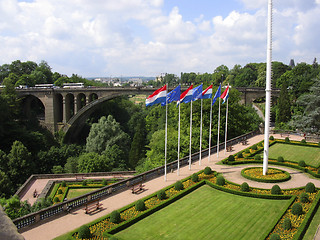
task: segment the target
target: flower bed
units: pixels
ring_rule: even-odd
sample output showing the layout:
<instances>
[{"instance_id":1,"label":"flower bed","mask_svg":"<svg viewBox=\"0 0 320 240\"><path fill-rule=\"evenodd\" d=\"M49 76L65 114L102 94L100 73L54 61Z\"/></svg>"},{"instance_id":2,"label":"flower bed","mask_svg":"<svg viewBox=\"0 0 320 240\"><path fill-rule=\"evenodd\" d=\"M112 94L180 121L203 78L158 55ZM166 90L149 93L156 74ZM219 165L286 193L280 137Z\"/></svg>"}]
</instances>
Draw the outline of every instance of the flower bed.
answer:
<instances>
[{"instance_id":1,"label":"flower bed","mask_svg":"<svg viewBox=\"0 0 320 240\"><path fill-rule=\"evenodd\" d=\"M273 183L281 182L289 180L291 177L289 173L283 170L278 169L274 168L268 168L268 171L266 175L263 175L263 168L261 167L249 167L251 168L246 168L241 171L241 175L246 178L250 180L256 181L260 182Z\"/></svg>"}]
</instances>

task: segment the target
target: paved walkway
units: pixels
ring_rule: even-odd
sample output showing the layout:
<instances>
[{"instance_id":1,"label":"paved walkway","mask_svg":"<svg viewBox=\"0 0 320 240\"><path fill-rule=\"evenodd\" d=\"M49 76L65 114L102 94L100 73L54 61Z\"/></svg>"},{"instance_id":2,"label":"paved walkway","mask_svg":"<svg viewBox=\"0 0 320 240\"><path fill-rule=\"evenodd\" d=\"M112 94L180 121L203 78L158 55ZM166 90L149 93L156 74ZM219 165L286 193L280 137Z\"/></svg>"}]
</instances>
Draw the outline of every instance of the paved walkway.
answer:
<instances>
[{"instance_id":1,"label":"paved walkway","mask_svg":"<svg viewBox=\"0 0 320 240\"><path fill-rule=\"evenodd\" d=\"M201 165L199 165L199 161L192 164L191 171L187 166L181 167L179 177L176 172L168 173L167 176L167 181L164 181L164 176L145 182L146 191L139 194L133 195L130 189L117 194L115 194L101 201L103 205L103 209L95 214L91 215L85 214L83 210L79 209L73 211L69 214L55 218L50 218L50 221L45 221L40 224L36 224L33 228L22 233L26 240L33 240L52 239L70 231L82 225L90 222L115 210L125 206L139 199L149 195L175 182L203 169L205 166L209 166L214 170L223 173L226 179L236 183L241 184L245 181L252 187L270 188L275 184L262 183L254 182L244 178L240 174L241 169L249 166L235 166L217 165L216 163L230 155L223 150L219 152L219 158L217 154L211 155L209 163L208 157L201 159ZM313 182L318 187L320 187L320 180L312 179L306 174L287 168L276 166L279 168L284 169L290 173L292 177L289 181L277 184L282 188L290 188L304 186L309 182ZM248 147L264 139L264 135L259 135L249 139L247 147L240 144L233 145L233 154ZM296 140L300 140L303 138L293 135L289 139ZM280 135L274 135L275 138L281 138Z\"/></svg>"}]
</instances>

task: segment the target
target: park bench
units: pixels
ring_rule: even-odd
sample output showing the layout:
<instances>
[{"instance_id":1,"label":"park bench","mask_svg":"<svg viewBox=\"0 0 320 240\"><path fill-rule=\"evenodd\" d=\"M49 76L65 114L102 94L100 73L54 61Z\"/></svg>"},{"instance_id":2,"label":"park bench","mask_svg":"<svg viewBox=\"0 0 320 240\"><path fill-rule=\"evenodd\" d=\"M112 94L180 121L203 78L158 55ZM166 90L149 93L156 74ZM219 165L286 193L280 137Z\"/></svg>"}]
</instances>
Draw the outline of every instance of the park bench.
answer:
<instances>
[{"instance_id":1,"label":"park bench","mask_svg":"<svg viewBox=\"0 0 320 240\"><path fill-rule=\"evenodd\" d=\"M84 176L82 175L76 175L76 179L77 181L85 179L84 178Z\"/></svg>"},{"instance_id":2,"label":"park bench","mask_svg":"<svg viewBox=\"0 0 320 240\"><path fill-rule=\"evenodd\" d=\"M131 189L133 194L138 193L140 191L144 190L143 186L144 187L145 186L141 183L138 184L133 186L132 187Z\"/></svg>"},{"instance_id":3,"label":"park bench","mask_svg":"<svg viewBox=\"0 0 320 240\"><path fill-rule=\"evenodd\" d=\"M229 152L233 151L233 146L227 146L227 152Z\"/></svg>"},{"instance_id":4,"label":"park bench","mask_svg":"<svg viewBox=\"0 0 320 240\"><path fill-rule=\"evenodd\" d=\"M97 200L94 200L90 202L86 203L86 205L84 209L86 215L87 214L88 214L100 209L103 204L99 202L99 199L95 199Z\"/></svg>"},{"instance_id":5,"label":"park bench","mask_svg":"<svg viewBox=\"0 0 320 240\"><path fill-rule=\"evenodd\" d=\"M288 133L280 133L280 136L283 137L289 137L291 135Z\"/></svg>"},{"instance_id":6,"label":"park bench","mask_svg":"<svg viewBox=\"0 0 320 240\"><path fill-rule=\"evenodd\" d=\"M33 193L33 197L36 198L40 195L38 194L36 188Z\"/></svg>"},{"instance_id":7,"label":"park bench","mask_svg":"<svg viewBox=\"0 0 320 240\"><path fill-rule=\"evenodd\" d=\"M241 141L242 145L247 145L248 143L248 141L247 140L243 140Z\"/></svg>"}]
</instances>

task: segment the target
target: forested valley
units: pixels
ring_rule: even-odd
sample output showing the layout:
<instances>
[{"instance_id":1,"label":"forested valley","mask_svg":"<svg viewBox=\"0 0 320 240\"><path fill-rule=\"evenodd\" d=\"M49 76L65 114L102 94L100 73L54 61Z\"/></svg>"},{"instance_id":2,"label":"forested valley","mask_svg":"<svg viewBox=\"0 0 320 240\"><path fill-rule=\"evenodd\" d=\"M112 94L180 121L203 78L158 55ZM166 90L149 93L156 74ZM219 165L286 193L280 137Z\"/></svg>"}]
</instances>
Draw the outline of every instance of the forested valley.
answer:
<instances>
[{"instance_id":1,"label":"forested valley","mask_svg":"<svg viewBox=\"0 0 320 240\"><path fill-rule=\"evenodd\" d=\"M146 108L143 102L136 103L128 96L110 100L101 105L99 109L93 113L87 121L83 131L82 138L76 143L64 143L64 133L60 131L53 134L41 126L35 114L28 118L22 113L20 105L22 100L17 97L15 86L24 85L33 86L40 83L54 83L57 87L66 82L82 82L87 86L104 86L99 82L91 81L75 74L70 77L53 71L45 61L38 64L30 61L24 62L18 60L11 63L0 66L0 84L5 87L1 90L0 101L0 174L0 204L4 205L7 202L17 203L18 199L11 197L31 174L50 173L63 173L136 170L138 172L143 172L164 164L165 107L158 105ZM315 58L312 64L302 63L295 65L292 60L289 65L278 62L273 63L272 87L281 89L280 98L273 98L272 107L272 120L278 129L294 130L299 129L304 132L319 133L320 126L320 69ZM161 81L150 81L143 84L157 87L168 83L171 88L180 84L184 86L203 84L205 88L214 83L213 94L221 82L224 86L229 83L232 87L265 87L265 79L266 63L249 63L243 67L236 65L231 69L222 64L211 73L198 74L194 73L182 73L179 77L173 74L166 74ZM262 121L252 107L240 104L240 93L235 88L231 88L229 100L228 129L228 139L232 138L257 129ZM168 162L177 160L178 128L178 107L173 103L168 106ZM189 140L190 104L181 104L181 147L180 158L189 154ZM193 105L192 152L198 151L200 143L200 101L194 101ZM209 143L210 100L203 100L203 126L202 149L207 148ZM213 108L212 121L212 145L217 143L218 104L214 104ZM220 136L224 136L226 104L221 104L221 123ZM27 209L12 213L12 218L20 216L31 210ZM263 111L264 98L256 100Z\"/></svg>"}]
</instances>

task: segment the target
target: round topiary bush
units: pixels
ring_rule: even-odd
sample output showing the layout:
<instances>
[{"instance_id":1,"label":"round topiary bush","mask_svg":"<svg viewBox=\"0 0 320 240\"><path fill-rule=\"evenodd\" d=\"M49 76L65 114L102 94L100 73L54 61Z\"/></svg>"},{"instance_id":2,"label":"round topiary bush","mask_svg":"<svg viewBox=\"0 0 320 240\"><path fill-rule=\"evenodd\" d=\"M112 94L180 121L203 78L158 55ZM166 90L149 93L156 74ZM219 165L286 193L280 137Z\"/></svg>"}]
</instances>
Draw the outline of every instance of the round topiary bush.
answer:
<instances>
[{"instance_id":1,"label":"round topiary bush","mask_svg":"<svg viewBox=\"0 0 320 240\"><path fill-rule=\"evenodd\" d=\"M108 184L107 180L106 179L102 179L101 184L105 186Z\"/></svg>"},{"instance_id":2,"label":"round topiary bush","mask_svg":"<svg viewBox=\"0 0 320 240\"><path fill-rule=\"evenodd\" d=\"M216 184L220 186L226 185L225 184L225 178L224 177L220 175L220 176L217 177Z\"/></svg>"},{"instance_id":3,"label":"round topiary bush","mask_svg":"<svg viewBox=\"0 0 320 240\"><path fill-rule=\"evenodd\" d=\"M252 150L257 150L257 145L253 145L252 148Z\"/></svg>"},{"instance_id":4,"label":"round topiary bush","mask_svg":"<svg viewBox=\"0 0 320 240\"><path fill-rule=\"evenodd\" d=\"M204 174L206 175L210 175L212 173L212 169L210 167L206 167L204 170Z\"/></svg>"},{"instance_id":5,"label":"round topiary bush","mask_svg":"<svg viewBox=\"0 0 320 240\"><path fill-rule=\"evenodd\" d=\"M83 180L82 182L82 186L87 186L87 180Z\"/></svg>"},{"instance_id":6,"label":"round topiary bush","mask_svg":"<svg viewBox=\"0 0 320 240\"><path fill-rule=\"evenodd\" d=\"M314 193L316 189L315 190L315 185L313 183L309 182L309 184L308 182L305 188L305 191L309 193Z\"/></svg>"},{"instance_id":7,"label":"round topiary bush","mask_svg":"<svg viewBox=\"0 0 320 240\"><path fill-rule=\"evenodd\" d=\"M306 164L304 160L300 160L302 161L299 161L298 165L302 167L306 167Z\"/></svg>"},{"instance_id":8,"label":"round topiary bush","mask_svg":"<svg viewBox=\"0 0 320 240\"><path fill-rule=\"evenodd\" d=\"M250 149L245 149L245 153L250 153Z\"/></svg>"},{"instance_id":9,"label":"round topiary bush","mask_svg":"<svg viewBox=\"0 0 320 240\"><path fill-rule=\"evenodd\" d=\"M281 240L280 236L276 233L273 233L270 238L270 240Z\"/></svg>"},{"instance_id":10,"label":"round topiary bush","mask_svg":"<svg viewBox=\"0 0 320 240\"><path fill-rule=\"evenodd\" d=\"M301 144L306 144L306 140L304 139L302 139L301 142Z\"/></svg>"},{"instance_id":11,"label":"round topiary bush","mask_svg":"<svg viewBox=\"0 0 320 240\"><path fill-rule=\"evenodd\" d=\"M270 135L269 140L273 140L272 141L275 139L273 138L275 137L271 136Z\"/></svg>"},{"instance_id":12,"label":"round topiary bush","mask_svg":"<svg viewBox=\"0 0 320 240\"><path fill-rule=\"evenodd\" d=\"M112 212L111 211L110 220L112 223L119 223L121 222L121 218L120 213L116 210Z\"/></svg>"},{"instance_id":13,"label":"round topiary bush","mask_svg":"<svg viewBox=\"0 0 320 240\"><path fill-rule=\"evenodd\" d=\"M53 201L56 203L60 201L58 197L55 197Z\"/></svg>"},{"instance_id":14,"label":"round topiary bush","mask_svg":"<svg viewBox=\"0 0 320 240\"><path fill-rule=\"evenodd\" d=\"M284 158L281 156L279 156L277 160L279 162L284 162Z\"/></svg>"},{"instance_id":15,"label":"round topiary bush","mask_svg":"<svg viewBox=\"0 0 320 240\"><path fill-rule=\"evenodd\" d=\"M261 155L255 155L254 158L254 160L259 161L261 160Z\"/></svg>"},{"instance_id":16,"label":"round topiary bush","mask_svg":"<svg viewBox=\"0 0 320 240\"><path fill-rule=\"evenodd\" d=\"M191 178L192 181L194 182L198 182L199 181L199 177L198 174L194 173Z\"/></svg>"},{"instance_id":17,"label":"round topiary bush","mask_svg":"<svg viewBox=\"0 0 320 240\"><path fill-rule=\"evenodd\" d=\"M257 146L262 147L263 145L263 143L261 142L257 144L259 145Z\"/></svg>"},{"instance_id":18,"label":"round topiary bush","mask_svg":"<svg viewBox=\"0 0 320 240\"><path fill-rule=\"evenodd\" d=\"M228 157L228 161L231 162L235 161L235 159L234 155L229 155Z\"/></svg>"},{"instance_id":19,"label":"round topiary bush","mask_svg":"<svg viewBox=\"0 0 320 240\"><path fill-rule=\"evenodd\" d=\"M243 158L243 156L242 152L239 152L237 155L238 158Z\"/></svg>"},{"instance_id":20,"label":"round topiary bush","mask_svg":"<svg viewBox=\"0 0 320 240\"><path fill-rule=\"evenodd\" d=\"M290 143L290 141L289 137L286 137L285 140L286 143Z\"/></svg>"},{"instance_id":21,"label":"round topiary bush","mask_svg":"<svg viewBox=\"0 0 320 240\"><path fill-rule=\"evenodd\" d=\"M81 226L78 233L79 233L78 237L81 239L88 239L92 237L92 235L88 226L86 225L82 225L84 226Z\"/></svg>"},{"instance_id":22,"label":"round topiary bush","mask_svg":"<svg viewBox=\"0 0 320 240\"><path fill-rule=\"evenodd\" d=\"M297 215L301 215L303 213L303 209L301 204L299 203L295 203L292 207L292 214Z\"/></svg>"},{"instance_id":23,"label":"round topiary bush","mask_svg":"<svg viewBox=\"0 0 320 240\"><path fill-rule=\"evenodd\" d=\"M62 194L62 189L58 189L58 193L57 191L58 194Z\"/></svg>"},{"instance_id":24,"label":"round topiary bush","mask_svg":"<svg viewBox=\"0 0 320 240\"><path fill-rule=\"evenodd\" d=\"M166 194L164 190L160 190L157 194L157 198L160 200L162 200L167 198Z\"/></svg>"},{"instance_id":25,"label":"round topiary bush","mask_svg":"<svg viewBox=\"0 0 320 240\"><path fill-rule=\"evenodd\" d=\"M281 189L278 185L274 185L271 190L271 194L276 195L280 195L281 193Z\"/></svg>"},{"instance_id":26,"label":"round topiary bush","mask_svg":"<svg viewBox=\"0 0 320 240\"><path fill-rule=\"evenodd\" d=\"M249 185L245 182L244 181L241 185L241 191L245 192L249 192Z\"/></svg>"},{"instance_id":27,"label":"round topiary bush","mask_svg":"<svg viewBox=\"0 0 320 240\"><path fill-rule=\"evenodd\" d=\"M182 191L184 187L183 186L183 185L181 181L177 181L174 185L175 190L180 191L181 189Z\"/></svg>"},{"instance_id":28,"label":"round topiary bush","mask_svg":"<svg viewBox=\"0 0 320 240\"><path fill-rule=\"evenodd\" d=\"M305 203L309 202L308 194L304 192L300 194L299 198L300 202Z\"/></svg>"},{"instance_id":29,"label":"round topiary bush","mask_svg":"<svg viewBox=\"0 0 320 240\"><path fill-rule=\"evenodd\" d=\"M62 181L61 184L62 187L66 187L66 182L64 181Z\"/></svg>"},{"instance_id":30,"label":"round topiary bush","mask_svg":"<svg viewBox=\"0 0 320 240\"><path fill-rule=\"evenodd\" d=\"M142 211L146 210L145 204L143 200L138 200L135 205L136 210L138 211Z\"/></svg>"},{"instance_id":31,"label":"round topiary bush","mask_svg":"<svg viewBox=\"0 0 320 240\"><path fill-rule=\"evenodd\" d=\"M288 218L286 218L283 223L283 228L286 230L290 230L292 227L291 220Z\"/></svg>"}]
</instances>

